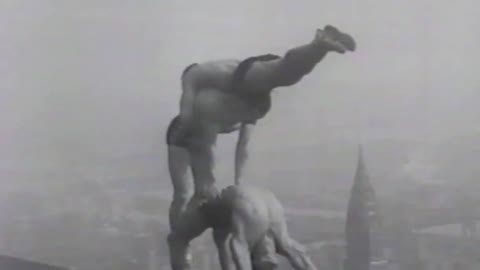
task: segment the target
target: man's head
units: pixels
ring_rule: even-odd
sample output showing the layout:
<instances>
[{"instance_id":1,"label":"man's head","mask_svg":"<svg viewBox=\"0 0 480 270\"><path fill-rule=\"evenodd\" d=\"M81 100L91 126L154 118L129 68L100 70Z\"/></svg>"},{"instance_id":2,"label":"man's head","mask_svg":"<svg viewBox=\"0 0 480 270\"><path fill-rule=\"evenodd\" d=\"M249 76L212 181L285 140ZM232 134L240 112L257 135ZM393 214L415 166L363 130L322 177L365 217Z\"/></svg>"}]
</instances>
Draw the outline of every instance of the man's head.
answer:
<instances>
[{"instance_id":1,"label":"man's head","mask_svg":"<svg viewBox=\"0 0 480 270\"><path fill-rule=\"evenodd\" d=\"M218 194L217 196L210 198L199 205L199 211L205 218L209 226L214 229L229 229L231 226L231 221L230 217L231 217L232 210L229 203L225 202L222 198L221 194Z\"/></svg>"}]
</instances>

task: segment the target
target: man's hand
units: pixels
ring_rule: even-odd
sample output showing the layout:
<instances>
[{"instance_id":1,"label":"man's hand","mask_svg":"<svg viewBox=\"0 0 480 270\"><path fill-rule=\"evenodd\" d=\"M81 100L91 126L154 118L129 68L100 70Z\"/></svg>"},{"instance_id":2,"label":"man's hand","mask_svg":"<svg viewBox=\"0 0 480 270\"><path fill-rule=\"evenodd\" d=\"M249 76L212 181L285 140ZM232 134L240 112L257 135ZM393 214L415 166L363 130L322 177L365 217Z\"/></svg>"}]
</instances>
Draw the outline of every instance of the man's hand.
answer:
<instances>
[{"instance_id":1,"label":"man's hand","mask_svg":"<svg viewBox=\"0 0 480 270\"><path fill-rule=\"evenodd\" d=\"M253 133L254 125L252 124L242 124L242 125L239 131L239 135L236 147L235 160L235 176L234 181L235 185L239 185L243 169L248 156L247 147L252 131Z\"/></svg>"}]
</instances>

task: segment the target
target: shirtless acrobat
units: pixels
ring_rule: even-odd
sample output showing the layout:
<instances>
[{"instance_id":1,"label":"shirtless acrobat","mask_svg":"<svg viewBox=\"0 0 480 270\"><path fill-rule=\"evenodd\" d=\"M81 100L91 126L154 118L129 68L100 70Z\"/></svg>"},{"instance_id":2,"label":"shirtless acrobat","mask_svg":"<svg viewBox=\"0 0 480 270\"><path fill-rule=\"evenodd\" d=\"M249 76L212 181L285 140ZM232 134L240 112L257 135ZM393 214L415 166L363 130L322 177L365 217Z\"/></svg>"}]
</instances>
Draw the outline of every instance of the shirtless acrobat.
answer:
<instances>
[{"instance_id":1,"label":"shirtless acrobat","mask_svg":"<svg viewBox=\"0 0 480 270\"><path fill-rule=\"evenodd\" d=\"M189 220L182 220L177 227L169 236L169 242L172 270L179 270L190 269L189 252L189 243L207 229L212 228L215 243L219 252L219 257L222 270L271 270L277 267L276 253L285 256L295 270L317 270L301 245L289 236L282 205L274 195L267 190L245 185L232 185L221 191L219 195L204 202L197 209L187 209L186 212L194 210L198 215L193 223ZM191 217L191 215L184 215L181 219ZM200 219L202 223L197 223Z\"/></svg>"},{"instance_id":2,"label":"shirtless acrobat","mask_svg":"<svg viewBox=\"0 0 480 270\"><path fill-rule=\"evenodd\" d=\"M218 134L230 133L239 130L235 156L235 184L239 185L242 169L247 157L247 146L250 135L256 122L267 114L271 106L271 93L273 89L295 84L312 71L316 65L330 52L343 53L356 50L355 40L349 35L329 25L317 30L314 39L307 44L288 50L284 56L266 55L249 58L245 60L220 60L189 65L182 74L182 94L179 113L170 123L167 133L169 171L174 191L173 200L170 207L170 228L169 243L172 253L172 265L180 269L189 269L183 266L187 260L188 246L184 240L193 235L198 237L208 226L207 221L199 211L198 206L218 196L213 169L214 161L213 150ZM246 257L242 249L237 249L236 262ZM192 170L193 182L188 179L187 173L189 168ZM235 246L236 241L230 241ZM277 249L282 247L277 244Z\"/></svg>"},{"instance_id":3,"label":"shirtless acrobat","mask_svg":"<svg viewBox=\"0 0 480 270\"><path fill-rule=\"evenodd\" d=\"M237 60L222 60L193 64L186 68L182 76L182 92L179 114L169 124L167 135L169 171L174 191L173 199L170 208L170 225L173 230L179 216L185 209L189 202L194 204L215 196L217 192L213 171L214 161L213 148L219 134L240 131L236 147L234 180L235 184L239 183L243 167L247 157L247 145L250 134L257 121L267 115L271 105L271 93L273 89L295 84L312 71L316 65L330 52L344 53L348 51L354 51L356 46L354 39L349 35L328 24L322 29L317 29L314 39L307 44L288 50L284 56L266 55L249 58L243 61ZM190 166L193 177L193 184L186 174Z\"/></svg>"}]
</instances>

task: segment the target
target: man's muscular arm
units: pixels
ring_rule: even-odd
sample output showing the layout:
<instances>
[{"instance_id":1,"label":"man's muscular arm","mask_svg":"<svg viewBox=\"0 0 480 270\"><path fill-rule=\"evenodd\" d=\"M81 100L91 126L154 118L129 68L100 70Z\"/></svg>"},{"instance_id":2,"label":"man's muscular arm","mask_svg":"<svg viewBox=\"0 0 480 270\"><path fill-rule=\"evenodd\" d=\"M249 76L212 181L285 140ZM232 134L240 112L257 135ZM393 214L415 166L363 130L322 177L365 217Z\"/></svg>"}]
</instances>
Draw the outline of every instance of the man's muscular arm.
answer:
<instances>
[{"instance_id":1,"label":"man's muscular arm","mask_svg":"<svg viewBox=\"0 0 480 270\"><path fill-rule=\"evenodd\" d=\"M235 176L234 181L235 185L239 185L245 163L248 157L247 149L249 140L254 128L254 124L242 124L242 125L239 131L238 141L237 142L235 156Z\"/></svg>"}]
</instances>

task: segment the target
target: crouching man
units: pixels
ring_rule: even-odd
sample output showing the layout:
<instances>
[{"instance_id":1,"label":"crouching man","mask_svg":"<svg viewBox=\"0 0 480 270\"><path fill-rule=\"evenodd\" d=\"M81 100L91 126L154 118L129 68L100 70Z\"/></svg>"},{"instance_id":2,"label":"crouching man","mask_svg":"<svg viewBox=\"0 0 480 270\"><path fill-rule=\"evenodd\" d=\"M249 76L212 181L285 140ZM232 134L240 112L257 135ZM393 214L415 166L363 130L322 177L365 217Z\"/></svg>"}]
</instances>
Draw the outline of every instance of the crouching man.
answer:
<instances>
[{"instance_id":1,"label":"crouching man","mask_svg":"<svg viewBox=\"0 0 480 270\"><path fill-rule=\"evenodd\" d=\"M238 270L269 270L275 268L277 263L275 254L280 254L286 258L295 270L317 270L301 245L289 236L284 214L283 208L277 198L269 191L255 187L239 185L240 186L230 186L221 191L218 196L207 201L198 207L189 208L180 216L182 220L169 236L168 240L170 251L172 270L179 270L190 269L190 260L189 245L190 241L197 237L207 229L212 227L214 239L219 253L220 262L223 270L233 269Z\"/></svg>"}]
</instances>

